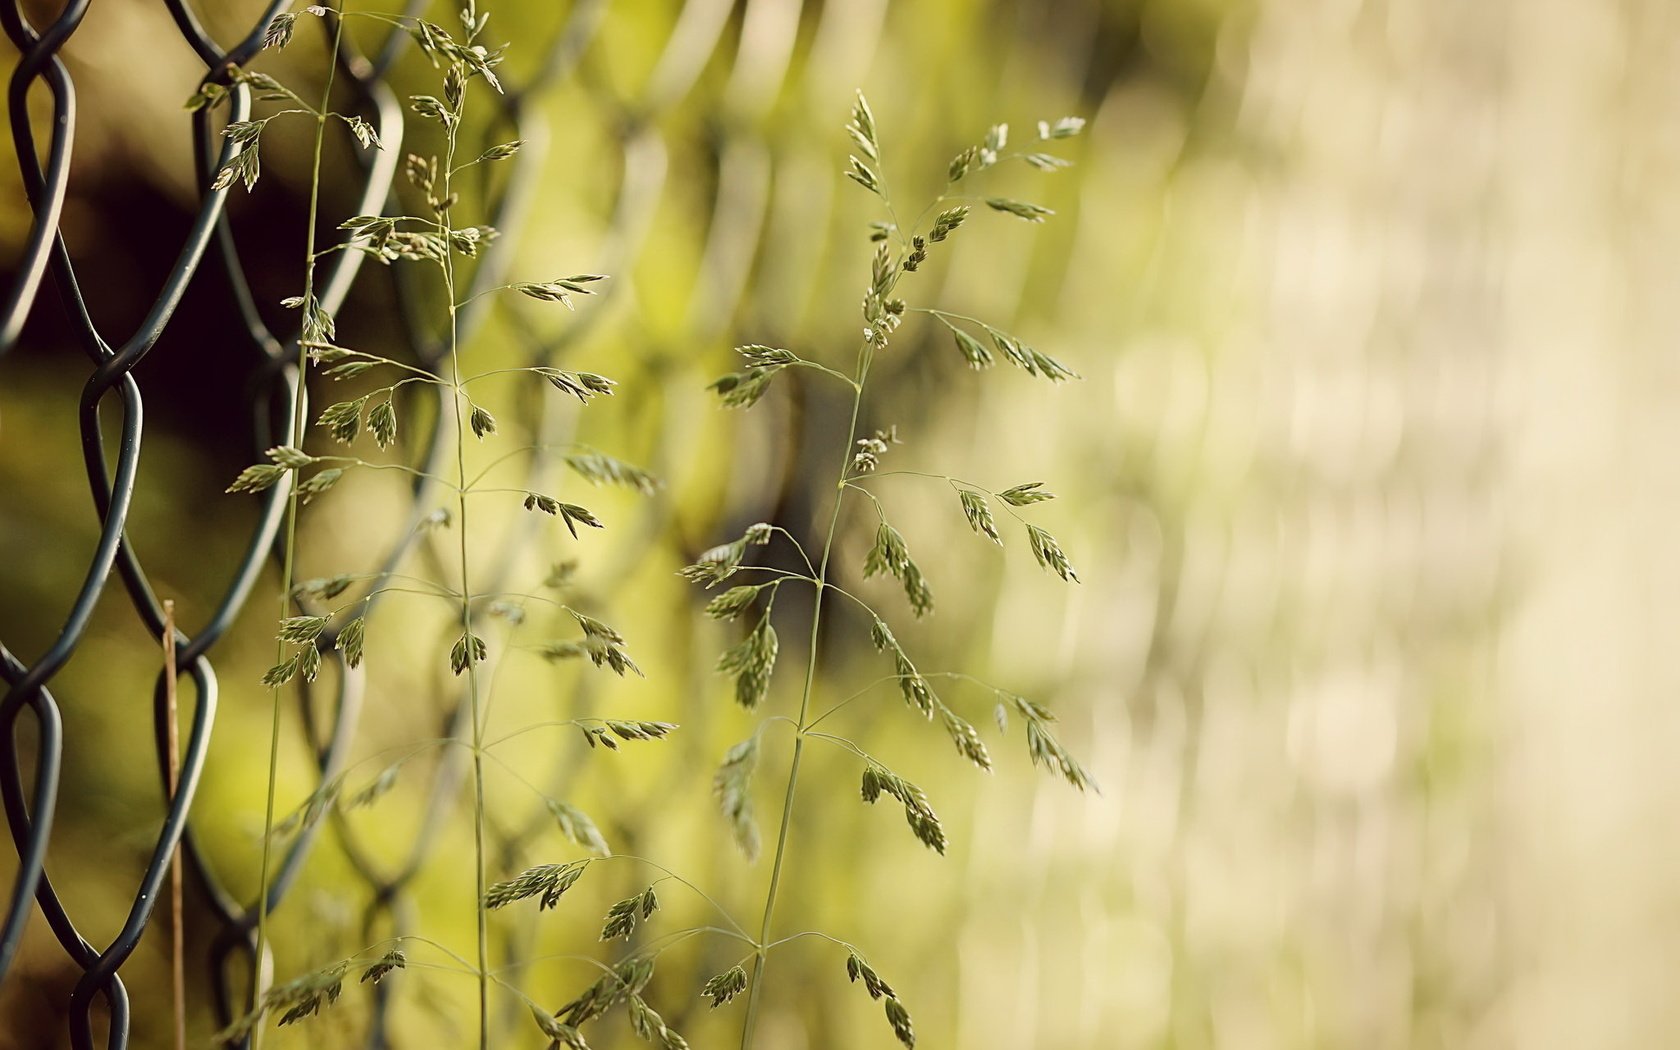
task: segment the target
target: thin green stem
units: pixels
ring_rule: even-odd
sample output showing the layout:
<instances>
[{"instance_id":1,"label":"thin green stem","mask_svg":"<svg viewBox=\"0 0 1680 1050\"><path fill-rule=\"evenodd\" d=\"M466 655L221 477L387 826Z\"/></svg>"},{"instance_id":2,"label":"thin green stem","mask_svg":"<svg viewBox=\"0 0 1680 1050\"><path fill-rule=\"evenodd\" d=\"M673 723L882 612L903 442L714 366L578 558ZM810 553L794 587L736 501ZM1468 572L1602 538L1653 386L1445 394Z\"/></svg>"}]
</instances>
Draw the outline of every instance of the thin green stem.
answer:
<instances>
[{"instance_id":1,"label":"thin green stem","mask_svg":"<svg viewBox=\"0 0 1680 1050\"><path fill-rule=\"evenodd\" d=\"M569 953L549 953L526 958L493 971L493 977L536 1009L546 1009L531 999L518 987L494 975L525 968L540 963L564 960L593 967L604 975L615 973L615 967L592 956ZM751 943L751 939L723 928L712 926L697 926L669 932L653 939L636 951L623 957L620 962L640 956L655 958L684 940L701 934L716 933L740 939ZM650 951L655 944L659 947Z\"/></svg>"},{"instance_id":2,"label":"thin green stem","mask_svg":"<svg viewBox=\"0 0 1680 1050\"><path fill-rule=\"evenodd\" d=\"M344 17L350 17L363 18L405 30L414 24L417 19L390 15L378 12L367 12L353 11L344 13Z\"/></svg>"},{"instance_id":3,"label":"thin green stem","mask_svg":"<svg viewBox=\"0 0 1680 1050\"><path fill-rule=\"evenodd\" d=\"M916 215L908 232L901 230L900 234L901 238L914 236L916 230L921 224L922 220L934 209L951 198L944 192L936 197ZM951 184L948 183L946 187L948 192Z\"/></svg>"},{"instance_id":4,"label":"thin green stem","mask_svg":"<svg viewBox=\"0 0 1680 1050\"><path fill-rule=\"evenodd\" d=\"M500 487L486 488L477 488L469 485L462 494L474 495L495 494L508 494L531 495L534 490L525 488Z\"/></svg>"},{"instance_id":5,"label":"thin green stem","mask_svg":"<svg viewBox=\"0 0 1680 1050\"><path fill-rule=\"evenodd\" d=\"M780 533L792 543L813 578L817 576L817 570L802 545L794 535L786 529L779 526L772 526L772 531Z\"/></svg>"},{"instance_id":6,"label":"thin green stem","mask_svg":"<svg viewBox=\"0 0 1680 1050\"><path fill-rule=\"evenodd\" d=\"M907 234L901 230L901 236L912 235L929 213L944 204L953 201L965 201L976 202L984 200L983 196L954 194L950 192L957 183L948 181L944 190L917 214ZM1006 161L1025 158L1028 154L1018 151L999 154L994 162L986 167L994 168Z\"/></svg>"},{"instance_id":7,"label":"thin green stem","mask_svg":"<svg viewBox=\"0 0 1680 1050\"><path fill-rule=\"evenodd\" d=\"M933 308L923 307L907 307L907 312L927 314L941 319L952 318L966 321L989 330L991 326L978 318L966 314Z\"/></svg>"},{"instance_id":8,"label":"thin green stem","mask_svg":"<svg viewBox=\"0 0 1680 1050\"><path fill-rule=\"evenodd\" d=\"M811 369L828 375L839 380L849 386L855 389L858 385L856 380L837 370L813 361L805 360L789 362L789 367L801 367Z\"/></svg>"},{"instance_id":9,"label":"thin green stem","mask_svg":"<svg viewBox=\"0 0 1680 1050\"><path fill-rule=\"evenodd\" d=\"M517 598L550 606L563 610L569 609L564 603L539 595L517 591L491 591L489 592L479 592L473 596L473 600Z\"/></svg>"},{"instance_id":10,"label":"thin green stem","mask_svg":"<svg viewBox=\"0 0 1680 1050\"><path fill-rule=\"evenodd\" d=\"M563 443L536 443L519 446L494 458L476 474L467 487L471 490L493 470L512 459L526 453L556 451L565 449L595 452L589 445L573 442ZM470 383L474 377L469 377L465 382Z\"/></svg>"},{"instance_id":11,"label":"thin green stem","mask_svg":"<svg viewBox=\"0 0 1680 1050\"><path fill-rule=\"evenodd\" d=\"M848 738L832 734L807 730L805 735L811 738L824 740L832 743L868 761L876 761L868 753L864 751Z\"/></svg>"},{"instance_id":12,"label":"thin green stem","mask_svg":"<svg viewBox=\"0 0 1680 1050\"><path fill-rule=\"evenodd\" d=\"M881 685L890 682L900 681L909 676L896 674L879 678L830 707L811 721L806 731L813 729L829 717L872 692Z\"/></svg>"},{"instance_id":13,"label":"thin green stem","mask_svg":"<svg viewBox=\"0 0 1680 1050\"><path fill-rule=\"evenodd\" d=\"M500 375L522 373L541 374L535 366L519 366L493 369L471 375L462 380L463 385L470 384L482 379ZM456 306L466 305L463 303Z\"/></svg>"},{"instance_id":14,"label":"thin green stem","mask_svg":"<svg viewBox=\"0 0 1680 1050\"><path fill-rule=\"evenodd\" d=\"M869 498L876 508L878 516L884 524L885 520L884 510L875 494L865 487L855 478L848 478L844 483L847 487L859 492Z\"/></svg>"},{"instance_id":15,"label":"thin green stem","mask_svg":"<svg viewBox=\"0 0 1680 1050\"><path fill-rule=\"evenodd\" d=\"M515 284L509 283L482 290L455 304L458 309L486 296L516 288ZM473 166L477 160L459 166L447 173L452 176ZM525 369L513 369L513 371L520 371Z\"/></svg>"},{"instance_id":16,"label":"thin green stem","mask_svg":"<svg viewBox=\"0 0 1680 1050\"><path fill-rule=\"evenodd\" d=\"M814 690L819 648L824 593L828 586L827 577L844 501L847 477L868 373L872 359L872 345L867 343L860 349L857 375L853 383L854 396L848 433L841 449L841 464L836 481L833 506L815 583L808 661L796 727L794 749L786 785L783 808L754 961L754 970L742 1032L741 1049L751 1050L767 963L764 945L768 943L786 854L806 733L806 723Z\"/></svg>"},{"instance_id":17,"label":"thin green stem","mask_svg":"<svg viewBox=\"0 0 1680 1050\"><path fill-rule=\"evenodd\" d=\"M280 724L280 685L270 690L271 719L264 826L258 884L257 919L250 994L251 1010L261 1010L268 933L269 887L272 864L272 843L277 789ZM319 210L322 159L327 118L324 114L329 110L343 28L343 18L335 16L332 46L314 135L306 238L303 299L306 304L313 301L316 227ZM288 497L280 604L280 619L290 616L296 557L297 520L300 499L295 472ZM300 338L298 347L296 389L288 443L301 444L305 421L308 362L308 352ZM252 1050L261 1050L264 1028L260 1017L252 1033ZM277 642L277 664L286 658L286 643Z\"/></svg>"},{"instance_id":18,"label":"thin green stem","mask_svg":"<svg viewBox=\"0 0 1680 1050\"><path fill-rule=\"evenodd\" d=\"M373 395L386 392L394 392L398 387L417 381L427 381L439 385L449 385L442 377L426 369L411 365L378 355L335 346L335 349L344 350L350 357L413 373L415 378L410 378L369 393Z\"/></svg>"},{"instance_id":19,"label":"thin green stem","mask_svg":"<svg viewBox=\"0 0 1680 1050\"><path fill-rule=\"evenodd\" d=\"M347 574L334 578L348 583L388 580L398 580L438 588L441 593L446 593L451 597L456 596L454 591L426 578L401 573L380 571L367 573ZM339 606L335 609L335 613L366 600L365 596ZM310 591L301 591L296 597L308 596ZM296 590L316 581L306 581L306 584L299 584Z\"/></svg>"},{"instance_id":20,"label":"thin green stem","mask_svg":"<svg viewBox=\"0 0 1680 1050\"><path fill-rule=\"evenodd\" d=\"M798 724L795 719L782 715L770 715L761 720L754 733L755 740L762 735L763 730L772 723L783 722L794 727L797 733Z\"/></svg>"},{"instance_id":21,"label":"thin green stem","mask_svg":"<svg viewBox=\"0 0 1680 1050\"><path fill-rule=\"evenodd\" d=\"M393 572L386 572L377 574L369 574L363 578L370 579L394 580L413 584L422 587L429 587L433 589L433 593L452 598L456 598L460 595L453 589L442 583L419 576ZM360 601L366 601L366 595Z\"/></svg>"},{"instance_id":22,"label":"thin green stem","mask_svg":"<svg viewBox=\"0 0 1680 1050\"><path fill-rule=\"evenodd\" d=\"M723 905L693 882L658 863L642 857L628 854L613 854L600 860L623 860L642 864L661 872L664 877L680 883L707 901L733 927L733 931L726 931L711 927L701 928L725 933L747 942L756 944L741 925Z\"/></svg>"},{"instance_id":23,"label":"thin green stem","mask_svg":"<svg viewBox=\"0 0 1680 1050\"><path fill-rule=\"evenodd\" d=\"M412 759L431 749L453 746L465 746L452 738L437 737L384 748L343 768L335 779L340 786L352 773L385 760L394 752L403 751L402 756L394 761L386 762L385 769L399 768ZM287 819L302 812L311 801L306 799L304 803L291 812ZM317 792L324 791L331 786L330 782Z\"/></svg>"},{"instance_id":24,"label":"thin green stem","mask_svg":"<svg viewBox=\"0 0 1680 1050\"><path fill-rule=\"evenodd\" d=\"M968 681L996 692L1002 692L994 686L977 677L957 672L918 672L914 674L896 674L881 677L831 707L810 721L806 728L808 732L832 715L867 695L880 686L889 682L898 682L913 678L936 678Z\"/></svg>"},{"instance_id":25,"label":"thin green stem","mask_svg":"<svg viewBox=\"0 0 1680 1050\"><path fill-rule=\"evenodd\" d=\"M845 948L854 953L862 955L851 943L823 932L814 930L809 930L784 937L764 946L768 950L801 939L813 937L819 938Z\"/></svg>"},{"instance_id":26,"label":"thin green stem","mask_svg":"<svg viewBox=\"0 0 1680 1050\"><path fill-rule=\"evenodd\" d=\"M263 119L263 123L281 116L306 114L323 120L327 115L313 106L305 100L282 84L277 86L276 90L281 94L295 101L302 108L280 110Z\"/></svg>"},{"instance_id":27,"label":"thin green stem","mask_svg":"<svg viewBox=\"0 0 1680 1050\"><path fill-rule=\"evenodd\" d=\"M474 818L475 917L477 946L479 1050L489 1049L489 984L488 913L484 903L486 888L486 811L484 794L483 727L477 662L469 644L466 661L472 735ZM457 504L461 595L460 615L463 633L471 635L472 597L469 576L467 477L465 451L470 403L466 396L461 373L454 249L447 248L442 265L445 279L449 322L448 342L456 427ZM446 143L440 224L446 246L452 244L453 226L450 203L453 198L450 173L457 147L457 130L465 102L465 77L450 120L445 121Z\"/></svg>"},{"instance_id":28,"label":"thin green stem","mask_svg":"<svg viewBox=\"0 0 1680 1050\"><path fill-rule=\"evenodd\" d=\"M441 590L391 586L374 589L357 602L350 603L346 608L352 607L358 603L363 604L377 596L387 594L407 594L447 600L452 601L458 600L458 595Z\"/></svg>"},{"instance_id":29,"label":"thin green stem","mask_svg":"<svg viewBox=\"0 0 1680 1050\"><path fill-rule=\"evenodd\" d=\"M313 462L323 462L342 463L359 468L374 470L388 470L406 474L433 482L447 488L458 488L456 484L447 479L404 464L392 463L377 463L351 456L326 455L313 457Z\"/></svg>"},{"instance_id":30,"label":"thin green stem","mask_svg":"<svg viewBox=\"0 0 1680 1050\"><path fill-rule=\"evenodd\" d=\"M1029 524L1028 519L1022 515L999 492L981 484L949 475L911 470L878 471L866 476L855 476L848 479L847 484L870 497L880 509L879 500L859 483L868 479L895 476L910 476L945 481L955 492L965 488L999 499L1002 503L1002 509L1023 524Z\"/></svg>"},{"instance_id":31,"label":"thin green stem","mask_svg":"<svg viewBox=\"0 0 1680 1050\"><path fill-rule=\"evenodd\" d=\"M739 565L735 571L739 573L757 572L770 574L776 577L775 582L794 580L811 583L815 585L819 582L815 576L781 568L776 566L748 565ZM771 586L770 582L760 586Z\"/></svg>"},{"instance_id":32,"label":"thin green stem","mask_svg":"<svg viewBox=\"0 0 1680 1050\"><path fill-rule=\"evenodd\" d=\"M577 727L589 723L605 725L606 719L590 717L586 718L544 721L526 724L515 730L489 741L484 745L487 750L491 750L502 744L531 732L552 728L565 727Z\"/></svg>"},{"instance_id":33,"label":"thin green stem","mask_svg":"<svg viewBox=\"0 0 1680 1050\"><path fill-rule=\"evenodd\" d=\"M912 476L945 481L949 482L955 480L951 476L937 473L911 470L891 470L874 472L867 476L876 478L894 476ZM853 482L859 478L852 478ZM974 487L979 488L976 484Z\"/></svg>"}]
</instances>

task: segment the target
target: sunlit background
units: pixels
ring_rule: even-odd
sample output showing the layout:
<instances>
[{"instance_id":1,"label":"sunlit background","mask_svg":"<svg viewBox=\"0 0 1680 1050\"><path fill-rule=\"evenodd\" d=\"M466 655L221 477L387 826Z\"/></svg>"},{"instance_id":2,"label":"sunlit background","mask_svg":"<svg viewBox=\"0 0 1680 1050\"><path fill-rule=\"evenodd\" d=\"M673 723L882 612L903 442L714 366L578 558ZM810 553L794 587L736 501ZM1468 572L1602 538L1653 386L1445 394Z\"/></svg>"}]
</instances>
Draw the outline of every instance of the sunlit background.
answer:
<instances>
[{"instance_id":1,"label":"sunlit background","mask_svg":"<svg viewBox=\"0 0 1680 1050\"><path fill-rule=\"evenodd\" d=\"M1293 0L850 0L486 4L512 80L529 76L562 22L578 33L538 108L547 150L511 268L518 279L610 272L613 292L570 313L526 301L499 304L466 352L486 368L516 365L541 341L562 339L561 362L618 378L617 399L548 418L548 439L588 441L667 480L653 498L590 489L550 469L549 484L609 523L580 541L506 503L474 522L475 567L533 591L557 559L580 559L576 602L620 627L646 681L545 664L520 648L563 628L537 604L519 628L498 627L490 736L591 711L682 723L672 741L591 752L571 729L521 735L488 772L496 837L525 834L491 863L495 877L581 854L552 829L541 792L587 809L616 849L676 870L755 928L768 866L737 855L711 797L712 769L754 726L711 665L738 632L700 617L705 597L675 570L760 519L812 538L832 490L845 393L802 373L748 413L723 412L705 389L741 343L768 343L848 367L877 202L841 176L853 89L872 100L893 198L912 214L941 187L947 160L1001 120L1026 140L1039 119L1087 117L1067 171L998 170L989 186L1057 210L1043 227L980 211L906 292L912 303L979 315L1069 363L1084 379L1055 388L1006 367L972 373L931 318L911 318L884 359L864 427L899 426L886 468L953 474L996 489L1040 479L1060 498L1028 510L1062 542L1084 583L1072 588L1036 566L1017 526L1001 551L970 533L945 483L897 475L872 484L934 584L939 612L917 625L891 588L860 576L875 519L860 505L844 520L839 578L887 612L923 667L962 671L1049 705L1102 791L1085 795L1029 766L1018 720L998 735L985 688L940 687L988 736L997 770L978 774L886 687L849 706L830 723L928 790L953 839L944 859L920 847L889 807L859 804L855 755L811 750L776 929L820 929L859 945L905 1000L925 1048L1655 1047L1680 1025L1677 667L1663 639L1680 630L1680 474L1663 466L1676 437L1673 294L1680 171L1680 10L1658 3ZM66 236L98 320L124 332L143 313L197 203L184 101L202 72L159 4L97 3L65 54L82 96ZM252 457L249 348L210 276L137 374L149 414L131 538L188 629L205 618L252 527L252 500L220 491ZM160 658L114 583L78 655L53 683L66 717L66 780L48 868L90 941L118 928L159 819L149 702ZM27 660L48 646L85 567L97 525L82 478L75 403L90 366L67 337L49 279L37 322L0 369L0 638ZM362 948L369 877L404 865L439 768L430 754L405 766L391 795L323 832L277 917L277 976L295 976ZM224 688L214 747L193 820L208 857L240 898L254 894L262 819L276 571L213 658ZM351 747L352 787L449 722L448 609L394 600L369 633L366 694ZM554 912L497 913L511 978L552 1010L594 979L600 915L658 873L619 860L598 864ZM773 954L759 1044L776 1050L892 1045L878 1005L844 978L844 951L806 938ZM230 206L263 308L298 290L309 145L302 125L264 142L264 182ZM305 510L300 576L365 570L406 526L407 488L390 473L367 473ZM470 956L470 793L445 779L456 799L403 895L405 922ZM39 919L0 995L0 1048L58 1047L72 968ZM735 1045L742 1002L711 1012L697 987L742 954L728 939L693 938L665 955L647 997L698 1049ZM473 981L419 965L392 980L394 1046L468 1045ZM137 1048L170 1046L167 947L159 926L127 968ZM888 670L841 608L817 699L835 703ZM341 341L394 354L388 272L370 265L340 319ZM350 986L335 1008L270 1036L269 1046L364 1046L370 995ZM191 1036L209 1046L208 908L188 891ZM295 703L283 720L281 810L296 807L320 781ZM528 440L540 395L512 380L483 388L505 431L475 464ZM809 612L788 595L772 712L794 713ZM765 836L773 837L790 739L771 726L754 795ZM266 69L301 87L318 84L324 51L315 24ZM665 882L652 931L720 920L703 898ZM349 215L356 179L347 140L328 150L327 216ZM15 259L30 221L16 171L8 169L0 227ZM502 1047L543 1045L522 1003L501 995ZM224 41L244 33L261 5L242 0L206 14ZM640 1045L618 1015L590 1029L596 1047ZM413 55L392 76L402 95L437 89ZM450 577L423 545L405 571Z\"/></svg>"}]
</instances>

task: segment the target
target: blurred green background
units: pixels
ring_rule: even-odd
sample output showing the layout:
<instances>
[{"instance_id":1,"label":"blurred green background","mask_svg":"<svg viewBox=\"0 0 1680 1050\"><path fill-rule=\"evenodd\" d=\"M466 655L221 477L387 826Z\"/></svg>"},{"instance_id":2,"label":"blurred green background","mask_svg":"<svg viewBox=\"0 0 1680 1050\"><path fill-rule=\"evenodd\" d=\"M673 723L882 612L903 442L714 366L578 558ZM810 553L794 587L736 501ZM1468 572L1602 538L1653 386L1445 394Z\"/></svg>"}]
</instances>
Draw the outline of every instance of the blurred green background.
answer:
<instances>
[{"instance_id":1,"label":"blurred green background","mask_svg":"<svg viewBox=\"0 0 1680 1050\"><path fill-rule=\"evenodd\" d=\"M1674 594L1670 283L1680 217L1661 190L1680 170L1673 102L1680 24L1666 5L1344 0L701 1L486 4L517 84L562 20L596 24L536 108L548 135L534 209L512 237L516 279L606 271L614 292L572 314L523 302L499 305L466 352L485 369L523 363L534 340L566 339L562 362L618 378L619 396L548 424L666 478L653 498L592 490L550 469L548 490L592 507L609 526L580 540L490 504L473 524L475 567L512 563L510 590L534 589L555 560L580 560L575 601L621 628L646 681L547 665L520 648L564 632L538 605L519 628L499 627L491 735L588 711L681 722L673 740L593 753L570 730L528 733L488 773L497 832L543 824L538 786L591 812L616 850L668 865L753 925L769 866L735 854L710 794L712 768L753 726L711 664L737 633L699 617L706 596L674 575L701 550L765 519L808 537L828 498L845 408L835 391L796 375L748 414L721 411L704 388L743 342L782 345L844 368L855 341L875 200L841 177L853 88L872 100L895 200L918 203L939 189L947 160L995 122L1088 117L1067 172L997 171L992 186L1058 210L1043 228L978 213L916 281L912 302L980 315L1074 366L1084 380L1054 388L1008 369L969 373L939 325L912 318L883 359L864 427L900 427L888 467L954 474L995 488L1040 479L1061 498L1035 509L1085 581L1072 589L1035 567L1018 532L1001 552L970 534L946 486L899 476L874 485L933 583L940 611L913 625L890 587L859 578L873 520L861 509L842 528L841 580L879 602L922 667L965 671L1050 705L1103 794L1083 796L1029 768L1018 722L998 741L985 690L941 692L989 735L997 771L979 776L884 689L833 721L929 792L953 839L944 859L916 844L895 814L857 803L857 759L833 748L810 753L777 929L821 929L859 944L912 1010L926 1048L1664 1046L1675 1026L1676 923ZM200 69L157 4L99 3L66 52L82 101L65 234L101 321L120 331L139 318L195 207L185 100ZM221 283L205 278L137 375L149 413L132 539L189 631L204 619L254 520L251 502L220 491L251 458L248 369ZM66 776L49 870L95 942L115 932L159 820L148 703L160 657L113 586L78 656L53 683L67 718ZM50 315L0 367L0 635L26 658L49 645L96 533L81 475L74 402L89 367ZM255 891L269 713L258 677L270 661L276 573L215 653L223 702L194 824L217 868L242 897ZM282 980L361 948L367 892L345 842L394 869L413 842L435 768L428 757L406 766L391 795L322 836L276 920ZM352 786L448 721L447 610L393 601L372 629ZM781 1049L891 1045L878 1005L843 979L844 954L811 938L775 954L759 1045ZM518 983L554 1007L590 982L600 914L651 877L632 861L597 864L555 912L498 913L496 934L530 960ZM297 292L308 143L299 127L264 142L265 181L230 206L263 303ZM354 477L305 512L300 576L364 570L403 528L404 487L384 473ZM0 1048L60 1046L69 969L39 920L0 996ZM740 956L731 941L694 939L664 955L648 998L698 1048L733 1045L742 1003L710 1012L697 986ZM458 804L405 899L420 932L471 954L470 825ZM393 984L397 1046L466 1045L474 986L421 955ZM167 944L155 930L128 968L137 1048L168 1046ZM860 623L838 616L818 700L837 701L884 672ZM339 321L346 345L391 351L389 274L369 266ZM337 1006L268 1045L362 1046L368 995L351 987ZM319 782L293 704L284 723L282 810ZM513 380L482 390L514 449L543 399ZM768 837L778 813L789 734L769 728L755 799ZM787 609L772 712L792 713L804 654L799 610ZM194 1040L212 1032L200 963L214 922L188 897ZM320 77L320 27L304 24L290 50L260 66L301 86ZM580 854L549 829L495 859L493 876ZM716 920L702 900L666 882L652 931ZM357 185L346 142L328 153L327 219L346 216ZM28 224L16 173L7 170L0 229L15 256ZM259 7L240 1L206 14L225 42L244 32ZM505 995L504 1046L542 1045L522 1006ZM402 95L436 89L412 55L392 77ZM618 1015L591 1034L598 1047L639 1045ZM424 545L406 571L435 572Z\"/></svg>"}]
</instances>

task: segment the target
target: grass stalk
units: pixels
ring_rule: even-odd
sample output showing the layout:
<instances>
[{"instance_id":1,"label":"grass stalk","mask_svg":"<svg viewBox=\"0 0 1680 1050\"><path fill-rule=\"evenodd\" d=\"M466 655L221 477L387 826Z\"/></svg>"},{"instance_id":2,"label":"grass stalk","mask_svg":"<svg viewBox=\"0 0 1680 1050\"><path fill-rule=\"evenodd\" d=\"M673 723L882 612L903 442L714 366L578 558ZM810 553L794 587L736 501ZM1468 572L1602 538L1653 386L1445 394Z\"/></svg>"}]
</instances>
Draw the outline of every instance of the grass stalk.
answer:
<instances>
[{"instance_id":1,"label":"grass stalk","mask_svg":"<svg viewBox=\"0 0 1680 1050\"><path fill-rule=\"evenodd\" d=\"M821 555L814 589L812 623L809 642L809 655L796 727L794 749L785 790L783 806L759 934L742 1033L741 1050L749 1050L753 1042L762 990L768 966L768 952L775 907L786 857L810 709L819 657L823 604L828 588L828 572L847 487L846 483L868 374L873 355L872 345L866 343L860 351L857 374L853 379L853 402L847 435L841 450L841 467L836 481L833 506Z\"/></svg>"},{"instance_id":2,"label":"grass stalk","mask_svg":"<svg viewBox=\"0 0 1680 1050\"><path fill-rule=\"evenodd\" d=\"M466 662L472 735L475 894L474 903L477 945L479 1050L489 1050L489 989L488 912L485 905L486 875L483 724L477 663L469 649ZM470 403L466 396L459 359L458 305L453 247L446 247L443 263L449 318L448 342L457 439L456 446L457 531L459 539L459 559L462 631L470 633L472 593L469 578L467 475L465 453ZM465 84L453 112L454 119L446 122L446 152L443 170L441 229L446 246L450 245L453 232L451 213L452 189L459 120L465 105Z\"/></svg>"},{"instance_id":3,"label":"grass stalk","mask_svg":"<svg viewBox=\"0 0 1680 1050\"><path fill-rule=\"evenodd\" d=\"M258 1011L262 1000L267 942L269 883L271 874L280 727L280 685L270 689L271 715L267 785L257 904L258 912L251 984L251 1010ZM331 50L320 105L315 115L305 252L304 303L313 301L316 254L316 227L318 219L323 148L344 23L336 4L334 10ZM290 616L294 582L298 509L300 504L297 478L294 473L288 495L280 601L280 619ZM288 443L301 446L305 422L308 351L300 338L296 363L297 383ZM252 1050L262 1050L263 1025L260 1018L252 1033ZM287 645L282 641L277 644L277 663L285 658Z\"/></svg>"}]
</instances>

